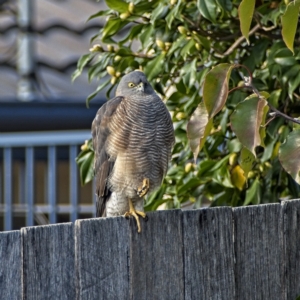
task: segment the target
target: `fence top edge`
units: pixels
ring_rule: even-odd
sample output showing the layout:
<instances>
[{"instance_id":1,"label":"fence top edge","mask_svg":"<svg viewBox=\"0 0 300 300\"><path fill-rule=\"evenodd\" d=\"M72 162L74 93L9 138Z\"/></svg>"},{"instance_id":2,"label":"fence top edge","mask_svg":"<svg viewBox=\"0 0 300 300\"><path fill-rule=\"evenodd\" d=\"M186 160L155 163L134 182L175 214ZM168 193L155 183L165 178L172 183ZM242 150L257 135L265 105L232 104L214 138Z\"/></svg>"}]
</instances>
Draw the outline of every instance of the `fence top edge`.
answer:
<instances>
[{"instance_id":1,"label":"fence top edge","mask_svg":"<svg viewBox=\"0 0 300 300\"><path fill-rule=\"evenodd\" d=\"M59 223L53 224L41 225L33 226L23 227L19 230L22 231L30 231L40 229L46 229L58 227L70 227L74 226L74 223L72 222L68 222L64 223Z\"/></svg>"},{"instance_id":2,"label":"fence top edge","mask_svg":"<svg viewBox=\"0 0 300 300\"><path fill-rule=\"evenodd\" d=\"M293 199L289 200L285 200L280 203L274 203L254 205L250 206L236 207L225 206L215 207L207 207L196 209L180 210L182 209L164 210L147 212L148 215L161 214L182 214L207 210L213 211L224 211L229 210L236 211L256 209L260 207L279 207L283 205L293 204L300 203L300 199ZM32 230L52 228L59 227L69 227L75 226L75 227L79 226L83 223L95 222L101 222L109 220L117 220L115 219L123 220L127 219L123 216L118 216L116 217L103 217L99 218L79 219L74 222L70 222L54 224L40 225L36 226L22 227L21 230L6 231L0 232L0 235L9 234L16 234L22 231L26 231L27 232Z\"/></svg>"},{"instance_id":3,"label":"fence top edge","mask_svg":"<svg viewBox=\"0 0 300 300\"><path fill-rule=\"evenodd\" d=\"M285 200L281 201L281 205L284 205L296 203L300 203L300 197L299 199L295 199Z\"/></svg>"},{"instance_id":4,"label":"fence top edge","mask_svg":"<svg viewBox=\"0 0 300 300\"><path fill-rule=\"evenodd\" d=\"M12 235L20 235L20 230L13 230L11 231L0 231L0 238L1 236Z\"/></svg>"},{"instance_id":5,"label":"fence top edge","mask_svg":"<svg viewBox=\"0 0 300 300\"><path fill-rule=\"evenodd\" d=\"M236 207L232 207L233 211L247 210L256 209L260 208L260 207L264 208L269 207L277 207L275 206L280 207L281 205L281 203L265 203L267 204L262 204L252 205Z\"/></svg>"}]
</instances>

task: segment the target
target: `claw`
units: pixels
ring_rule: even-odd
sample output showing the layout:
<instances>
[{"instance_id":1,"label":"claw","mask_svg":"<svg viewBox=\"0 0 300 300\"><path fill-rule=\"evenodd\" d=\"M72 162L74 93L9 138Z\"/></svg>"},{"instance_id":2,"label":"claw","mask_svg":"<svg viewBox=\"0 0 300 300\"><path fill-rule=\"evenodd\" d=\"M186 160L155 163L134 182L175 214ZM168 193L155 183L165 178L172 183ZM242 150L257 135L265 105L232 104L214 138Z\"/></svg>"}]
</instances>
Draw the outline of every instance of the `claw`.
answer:
<instances>
[{"instance_id":1,"label":"claw","mask_svg":"<svg viewBox=\"0 0 300 300\"><path fill-rule=\"evenodd\" d=\"M129 211L124 214L124 218L125 217L133 216L135 219L137 223L138 231L139 234L141 231L141 229L139 217L140 215L142 218L146 218L146 214L145 213L140 211L136 211L132 203L131 199L129 199Z\"/></svg>"},{"instance_id":2,"label":"claw","mask_svg":"<svg viewBox=\"0 0 300 300\"><path fill-rule=\"evenodd\" d=\"M147 193L150 187L150 182L148 178L144 178L143 181L142 186L138 187L137 192L138 196L141 197L145 196Z\"/></svg>"}]
</instances>

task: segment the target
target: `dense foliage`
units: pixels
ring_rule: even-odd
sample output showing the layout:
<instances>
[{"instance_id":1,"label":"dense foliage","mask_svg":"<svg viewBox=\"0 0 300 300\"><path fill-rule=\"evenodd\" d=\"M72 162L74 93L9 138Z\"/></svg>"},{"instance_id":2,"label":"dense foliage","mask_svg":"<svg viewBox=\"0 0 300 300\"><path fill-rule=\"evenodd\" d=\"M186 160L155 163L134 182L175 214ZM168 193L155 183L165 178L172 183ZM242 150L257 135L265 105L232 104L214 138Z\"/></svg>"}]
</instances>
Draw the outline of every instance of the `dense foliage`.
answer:
<instances>
[{"instance_id":1,"label":"dense foliage","mask_svg":"<svg viewBox=\"0 0 300 300\"><path fill-rule=\"evenodd\" d=\"M107 88L107 97L114 97L110 94L122 75L134 69L142 69L156 90L166 102L173 119L176 137L171 166L161 188L147 198L145 209L152 210L165 203L166 207L180 207L183 202L192 201L198 208L205 200L214 205L243 205L274 202L281 198L295 198L300 196L300 126L296 124L300 111L300 50L300 36L296 34L300 1L262 1L200 0L196 1L172 0L134 0L130 2L105 0L109 9L94 14L91 18L105 18L106 24L92 40L93 45L88 54L82 56L73 75L74 79L87 67L89 79L100 78L99 88L87 98L87 103L101 90ZM92 176L91 166L92 158L91 145L87 144L78 158L83 182L90 180Z\"/></svg>"}]
</instances>

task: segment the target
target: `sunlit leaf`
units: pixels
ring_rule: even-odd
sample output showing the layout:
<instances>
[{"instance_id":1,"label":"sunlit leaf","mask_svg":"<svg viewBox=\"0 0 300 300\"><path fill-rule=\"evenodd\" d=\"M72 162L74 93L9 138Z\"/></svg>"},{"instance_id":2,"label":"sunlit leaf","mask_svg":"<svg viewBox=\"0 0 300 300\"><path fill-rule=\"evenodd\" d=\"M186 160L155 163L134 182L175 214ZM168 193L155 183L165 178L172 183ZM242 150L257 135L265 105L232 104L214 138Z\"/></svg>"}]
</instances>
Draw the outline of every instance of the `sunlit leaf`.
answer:
<instances>
[{"instance_id":1,"label":"sunlit leaf","mask_svg":"<svg viewBox=\"0 0 300 300\"><path fill-rule=\"evenodd\" d=\"M167 13L168 7L169 6L166 6L164 2L160 2L156 8L152 11L151 18L151 23L153 24L156 20L161 18Z\"/></svg>"},{"instance_id":2,"label":"sunlit leaf","mask_svg":"<svg viewBox=\"0 0 300 300\"><path fill-rule=\"evenodd\" d=\"M234 186L240 190L243 190L243 188L246 182L246 180L243 169L238 165L237 165L232 169L231 174L231 181Z\"/></svg>"},{"instance_id":3,"label":"sunlit leaf","mask_svg":"<svg viewBox=\"0 0 300 300\"><path fill-rule=\"evenodd\" d=\"M214 116L224 107L228 94L228 83L233 65L227 64L220 64L215 67L206 75L203 87L203 97L206 108L210 119Z\"/></svg>"},{"instance_id":4,"label":"sunlit leaf","mask_svg":"<svg viewBox=\"0 0 300 300\"><path fill-rule=\"evenodd\" d=\"M299 0L295 0L288 4L288 5L284 14L283 14L281 19L282 23L282 36L284 41L286 45L293 53L294 55L294 50L293 46L296 32L299 18L299 14L300 2Z\"/></svg>"},{"instance_id":5,"label":"sunlit leaf","mask_svg":"<svg viewBox=\"0 0 300 300\"><path fill-rule=\"evenodd\" d=\"M243 0L240 5L238 11L239 9L239 13L240 25L241 31L244 37L248 40L249 32L253 16L255 5L255 0Z\"/></svg>"},{"instance_id":6,"label":"sunlit leaf","mask_svg":"<svg viewBox=\"0 0 300 300\"><path fill-rule=\"evenodd\" d=\"M191 149L194 155L194 159L196 160L199 152L203 146L204 145L205 139L209 133L212 125L212 121L209 121L208 114L204 105L203 100L198 106L192 115L187 125L187 134L190 146Z\"/></svg>"},{"instance_id":7,"label":"sunlit leaf","mask_svg":"<svg viewBox=\"0 0 300 300\"><path fill-rule=\"evenodd\" d=\"M300 131L299 129L291 132L287 137L286 142L281 145L279 149L279 159L283 167L293 178L299 185L300 183Z\"/></svg>"},{"instance_id":8,"label":"sunlit leaf","mask_svg":"<svg viewBox=\"0 0 300 300\"><path fill-rule=\"evenodd\" d=\"M117 0L119 1L113 0L105 0L106 3L109 8L116 11L121 12L127 12L128 10L128 6L129 4L122 0Z\"/></svg>"},{"instance_id":9,"label":"sunlit leaf","mask_svg":"<svg viewBox=\"0 0 300 300\"><path fill-rule=\"evenodd\" d=\"M72 81L73 81L81 74L84 67L93 59L94 55L95 54L90 53L81 56L77 63L77 68L72 75Z\"/></svg>"},{"instance_id":10,"label":"sunlit leaf","mask_svg":"<svg viewBox=\"0 0 300 300\"><path fill-rule=\"evenodd\" d=\"M258 97L251 97L251 99L247 99L237 105L235 110L231 116L231 123L232 129L235 133L240 142L246 147L255 155L255 147L261 144L260 129L265 113L265 106L267 105L267 101L263 98L259 99Z\"/></svg>"},{"instance_id":11,"label":"sunlit leaf","mask_svg":"<svg viewBox=\"0 0 300 300\"><path fill-rule=\"evenodd\" d=\"M103 40L108 37L112 36L116 33L124 26L128 23L127 22L122 20L118 18L112 18L108 20L104 28L103 27L102 36L102 40Z\"/></svg>"},{"instance_id":12,"label":"sunlit leaf","mask_svg":"<svg viewBox=\"0 0 300 300\"><path fill-rule=\"evenodd\" d=\"M95 18L107 15L108 14L110 10L102 10L90 16L87 21L88 21Z\"/></svg>"},{"instance_id":13,"label":"sunlit leaf","mask_svg":"<svg viewBox=\"0 0 300 300\"><path fill-rule=\"evenodd\" d=\"M248 173L252 170L255 160L255 156L254 155L251 151L244 147L243 147L240 154L239 163L244 172L245 179L246 178L248 177Z\"/></svg>"},{"instance_id":14,"label":"sunlit leaf","mask_svg":"<svg viewBox=\"0 0 300 300\"><path fill-rule=\"evenodd\" d=\"M165 53L161 53L157 56L147 64L144 71L147 76L148 80L150 81L158 75L161 71L162 70L164 61Z\"/></svg>"},{"instance_id":15,"label":"sunlit leaf","mask_svg":"<svg viewBox=\"0 0 300 300\"><path fill-rule=\"evenodd\" d=\"M259 132L260 136L261 146L265 147L264 138L265 140L266 134L266 129L265 125L266 121L266 117L269 110L269 106L266 105L265 107L264 105L262 119L260 129L259 127Z\"/></svg>"}]
</instances>

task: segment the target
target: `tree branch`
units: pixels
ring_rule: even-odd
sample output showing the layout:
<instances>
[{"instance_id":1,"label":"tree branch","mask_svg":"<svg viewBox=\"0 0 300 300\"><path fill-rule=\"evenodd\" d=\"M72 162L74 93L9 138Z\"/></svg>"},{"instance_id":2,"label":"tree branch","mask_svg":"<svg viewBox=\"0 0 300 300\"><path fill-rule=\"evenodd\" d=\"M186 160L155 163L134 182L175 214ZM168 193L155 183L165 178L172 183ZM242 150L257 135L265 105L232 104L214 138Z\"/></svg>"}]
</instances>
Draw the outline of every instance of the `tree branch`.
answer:
<instances>
[{"instance_id":1,"label":"tree branch","mask_svg":"<svg viewBox=\"0 0 300 300\"><path fill-rule=\"evenodd\" d=\"M297 124L300 124L300 120L289 116L285 114L278 110L268 102L268 105L271 110L276 114L274 115L278 115L289 121L293 122ZM264 98L259 92L256 87L252 84L252 78L250 77L244 77L245 86L251 88L254 93L261 99Z\"/></svg>"},{"instance_id":2,"label":"tree branch","mask_svg":"<svg viewBox=\"0 0 300 300\"><path fill-rule=\"evenodd\" d=\"M223 58L229 55L246 39L244 36L242 36L236 40L232 45L231 47L227 49L225 53L221 55L215 55L218 57ZM249 32L249 36L250 36L256 32L257 30L261 28L262 27L258 24L252 28Z\"/></svg>"}]
</instances>

